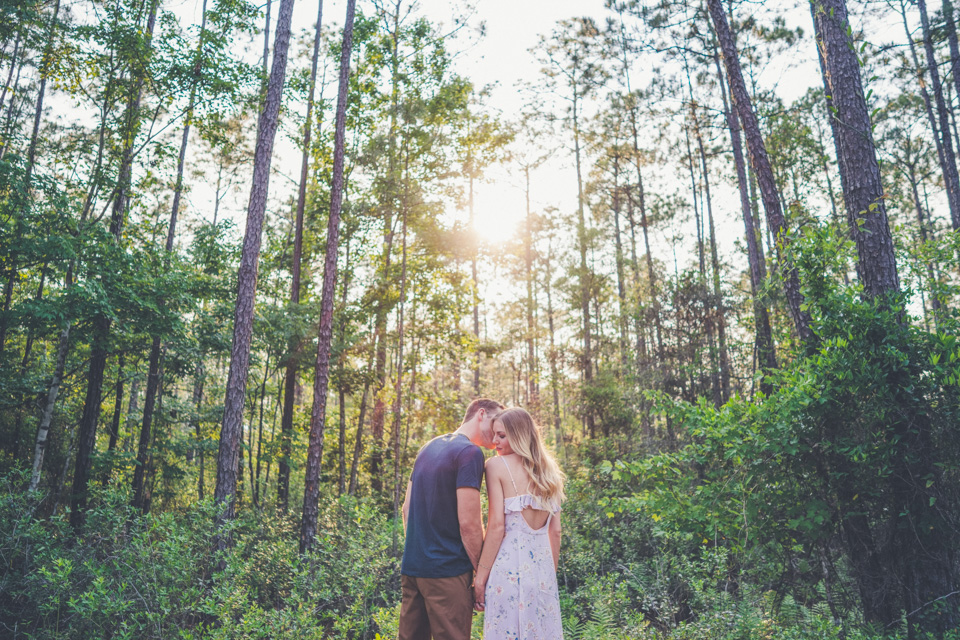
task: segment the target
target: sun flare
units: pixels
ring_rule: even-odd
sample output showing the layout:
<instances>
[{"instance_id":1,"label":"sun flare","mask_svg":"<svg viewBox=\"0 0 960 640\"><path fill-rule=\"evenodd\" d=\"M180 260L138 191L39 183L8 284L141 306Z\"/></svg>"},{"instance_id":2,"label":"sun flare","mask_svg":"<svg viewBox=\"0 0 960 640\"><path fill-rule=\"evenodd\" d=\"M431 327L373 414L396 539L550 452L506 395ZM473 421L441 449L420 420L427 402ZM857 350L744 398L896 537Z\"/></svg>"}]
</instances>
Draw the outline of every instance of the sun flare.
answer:
<instances>
[{"instance_id":1,"label":"sun flare","mask_svg":"<svg viewBox=\"0 0 960 640\"><path fill-rule=\"evenodd\" d=\"M489 243L501 242L513 236L516 232L518 224L524 214L524 206L522 194L509 187L505 188L494 184L486 184L477 190L475 201L475 212L473 224L473 228L483 241Z\"/></svg>"}]
</instances>

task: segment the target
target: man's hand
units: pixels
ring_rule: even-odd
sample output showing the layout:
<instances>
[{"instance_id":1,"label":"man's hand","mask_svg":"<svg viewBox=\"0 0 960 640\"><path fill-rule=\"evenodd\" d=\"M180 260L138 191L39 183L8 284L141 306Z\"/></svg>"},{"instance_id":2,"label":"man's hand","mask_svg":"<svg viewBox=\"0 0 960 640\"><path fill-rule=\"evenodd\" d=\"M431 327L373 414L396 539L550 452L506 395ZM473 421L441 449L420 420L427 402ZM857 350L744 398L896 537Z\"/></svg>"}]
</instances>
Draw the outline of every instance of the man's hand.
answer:
<instances>
[{"instance_id":1,"label":"man's hand","mask_svg":"<svg viewBox=\"0 0 960 640\"><path fill-rule=\"evenodd\" d=\"M483 543L483 533L482 510L480 490L469 487L459 487L457 491L458 518L462 542L475 571L477 567Z\"/></svg>"}]
</instances>

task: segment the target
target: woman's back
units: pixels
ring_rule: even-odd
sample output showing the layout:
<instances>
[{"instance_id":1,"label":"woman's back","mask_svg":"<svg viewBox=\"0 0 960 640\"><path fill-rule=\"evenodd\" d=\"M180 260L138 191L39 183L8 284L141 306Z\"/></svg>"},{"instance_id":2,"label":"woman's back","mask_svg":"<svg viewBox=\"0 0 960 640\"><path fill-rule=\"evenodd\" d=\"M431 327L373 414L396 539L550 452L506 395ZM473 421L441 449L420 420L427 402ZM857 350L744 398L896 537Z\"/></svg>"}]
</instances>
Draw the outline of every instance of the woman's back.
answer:
<instances>
[{"instance_id":1,"label":"woman's back","mask_svg":"<svg viewBox=\"0 0 960 640\"><path fill-rule=\"evenodd\" d=\"M532 530L539 530L546 526L551 514L531 492L532 483L529 473L523 465L520 456L514 453L499 457L506 466L507 477L500 480L504 498L505 511L508 513L519 510L523 518ZM529 500L524 496L530 496Z\"/></svg>"}]
</instances>

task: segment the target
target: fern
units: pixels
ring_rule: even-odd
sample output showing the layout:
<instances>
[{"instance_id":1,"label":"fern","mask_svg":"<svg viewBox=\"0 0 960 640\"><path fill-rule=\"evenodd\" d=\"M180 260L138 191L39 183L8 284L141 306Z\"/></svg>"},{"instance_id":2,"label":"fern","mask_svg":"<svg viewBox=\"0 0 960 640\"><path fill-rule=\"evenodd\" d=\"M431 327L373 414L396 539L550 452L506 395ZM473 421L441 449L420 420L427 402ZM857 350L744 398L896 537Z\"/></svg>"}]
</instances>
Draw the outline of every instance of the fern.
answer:
<instances>
[{"instance_id":1,"label":"fern","mask_svg":"<svg viewBox=\"0 0 960 640\"><path fill-rule=\"evenodd\" d=\"M571 614L563 617L564 638L568 640L581 640L582 637L587 626L586 622L582 620L574 614Z\"/></svg>"}]
</instances>

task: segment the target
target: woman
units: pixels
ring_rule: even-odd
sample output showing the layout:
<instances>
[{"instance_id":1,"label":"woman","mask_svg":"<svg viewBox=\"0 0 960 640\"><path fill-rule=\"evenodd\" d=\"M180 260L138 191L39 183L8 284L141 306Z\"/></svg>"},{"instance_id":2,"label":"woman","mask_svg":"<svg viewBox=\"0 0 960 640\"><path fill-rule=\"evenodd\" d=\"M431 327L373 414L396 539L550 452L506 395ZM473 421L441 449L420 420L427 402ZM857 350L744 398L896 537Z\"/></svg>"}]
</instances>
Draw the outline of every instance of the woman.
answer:
<instances>
[{"instance_id":1,"label":"woman","mask_svg":"<svg viewBox=\"0 0 960 640\"><path fill-rule=\"evenodd\" d=\"M563 485L565 476L542 441L539 429L528 412L520 408L511 408L500 413L493 424L494 441L499 455L487 460L485 467L489 512L487 530L475 580L476 609L485 612L484 640L538 640L555 640L563 637L556 574L561 536L560 505L564 498Z\"/></svg>"}]
</instances>

